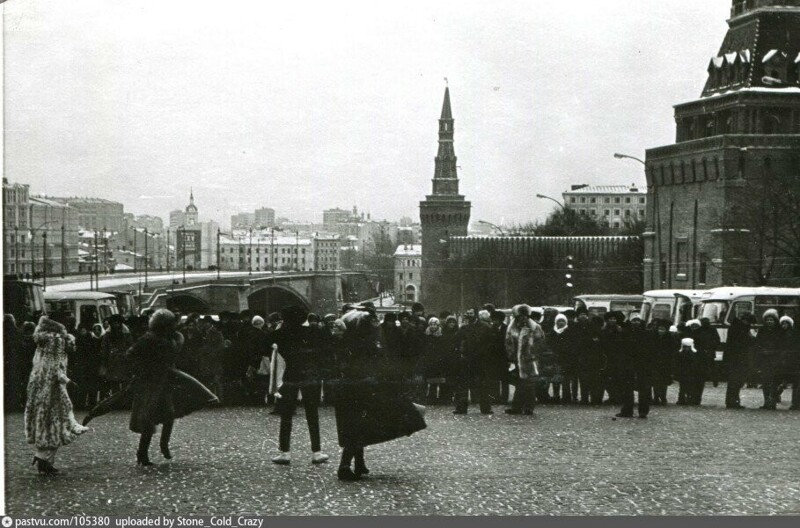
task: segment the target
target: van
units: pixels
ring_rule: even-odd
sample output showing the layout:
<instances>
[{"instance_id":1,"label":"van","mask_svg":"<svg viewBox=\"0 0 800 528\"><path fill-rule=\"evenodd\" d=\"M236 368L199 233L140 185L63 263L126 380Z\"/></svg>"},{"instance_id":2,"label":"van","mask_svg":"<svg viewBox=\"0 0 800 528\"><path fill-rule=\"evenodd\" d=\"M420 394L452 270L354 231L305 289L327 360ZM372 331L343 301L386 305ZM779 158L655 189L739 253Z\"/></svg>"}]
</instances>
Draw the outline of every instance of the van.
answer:
<instances>
[{"instance_id":1,"label":"van","mask_svg":"<svg viewBox=\"0 0 800 528\"><path fill-rule=\"evenodd\" d=\"M78 291L74 292L45 292L44 297L47 314L53 319L64 324L70 316L76 318L76 327L84 325L92 326L97 323L103 324L112 314L119 313L115 295L101 292L85 291Z\"/></svg>"},{"instance_id":2,"label":"van","mask_svg":"<svg viewBox=\"0 0 800 528\"><path fill-rule=\"evenodd\" d=\"M648 326L656 320L667 321L672 325L677 326L694 318L699 310L699 304L703 294L704 290L652 290L644 293L644 302L642 306L640 315Z\"/></svg>"},{"instance_id":3,"label":"van","mask_svg":"<svg viewBox=\"0 0 800 528\"><path fill-rule=\"evenodd\" d=\"M621 311L627 321L633 313L638 314L641 310L645 298L641 295L617 294L601 294L595 295L591 294L589 295L581 295L574 298L575 305L575 309L582 308L586 308L590 316L601 316L610 311Z\"/></svg>"}]
</instances>

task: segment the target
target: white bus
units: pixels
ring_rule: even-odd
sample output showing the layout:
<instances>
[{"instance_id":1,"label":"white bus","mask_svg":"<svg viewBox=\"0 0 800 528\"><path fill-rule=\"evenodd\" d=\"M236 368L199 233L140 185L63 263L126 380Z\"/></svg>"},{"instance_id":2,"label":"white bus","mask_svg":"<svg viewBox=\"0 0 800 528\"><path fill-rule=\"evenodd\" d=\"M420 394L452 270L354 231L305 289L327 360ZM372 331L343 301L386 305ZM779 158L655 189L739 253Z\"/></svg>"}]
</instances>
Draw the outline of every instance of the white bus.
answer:
<instances>
[{"instance_id":1,"label":"white bus","mask_svg":"<svg viewBox=\"0 0 800 528\"><path fill-rule=\"evenodd\" d=\"M770 309L776 309L779 316L788 315L797 322L800 317L800 288L752 287L723 287L706 291L701 297L697 318L708 318L713 327L717 328L723 347L726 342L728 329L734 317L740 317L746 313L754 314L757 328L763 324L763 313Z\"/></svg>"},{"instance_id":2,"label":"white bus","mask_svg":"<svg viewBox=\"0 0 800 528\"><path fill-rule=\"evenodd\" d=\"M631 314L640 312L644 299L642 295L618 294L588 294L574 297L575 309L582 308L586 308L590 316L601 316L610 311L618 311L623 313L626 320L630 318Z\"/></svg>"},{"instance_id":3,"label":"white bus","mask_svg":"<svg viewBox=\"0 0 800 528\"><path fill-rule=\"evenodd\" d=\"M703 294L703 290L679 290L656 290L648 291L643 294L644 300L640 314L645 323L649 325L655 320L661 320L668 321L673 325L677 326L690 320L696 315L695 310Z\"/></svg>"}]
</instances>

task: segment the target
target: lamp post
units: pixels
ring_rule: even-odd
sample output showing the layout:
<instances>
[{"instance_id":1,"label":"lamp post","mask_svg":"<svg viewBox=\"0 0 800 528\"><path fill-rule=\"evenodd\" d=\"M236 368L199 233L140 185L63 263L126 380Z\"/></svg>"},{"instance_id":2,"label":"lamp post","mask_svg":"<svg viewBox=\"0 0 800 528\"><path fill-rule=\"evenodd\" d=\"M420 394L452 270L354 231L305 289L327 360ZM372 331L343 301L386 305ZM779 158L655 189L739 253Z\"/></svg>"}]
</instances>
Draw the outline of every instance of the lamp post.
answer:
<instances>
[{"instance_id":1,"label":"lamp post","mask_svg":"<svg viewBox=\"0 0 800 528\"><path fill-rule=\"evenodd\" d=\"M166 248L167 254L166 259L167 269L167 273L169 274L171 270L170 271L171 265L170 258L170 229L168 226L167 231L167 237Z\"/></svg>"},{"instance_id":2,"label":"lamp post","mask_svg":"<svg viewBox=\"0 0 800 528\"><path fill-rule=\"evenodd\" d=\"M61 229L61 278L65 278L66 259L66 255L65 232L65 226L62 220Z\"/></svg>"},{"instance_id":3,"label":"lamp post","mask_svg":"<svg viewBox=\"0 0 800 528\"><path fill-rule=\"evenodd\" d=\"M42 228L53 223L56 223L56 220L50 220L42 223L38 226L30 231L31 249L31 278L33 279L35 275L35 244L36 232ZM47 256L43 255L43 270L46 266L46 257ZM46 243L46 237L47 236L43 237L44 243Z\"/></svg>"},{"instance_id":4,"label":"lamp post","mask_svg":"<svg viewBox=\"0 0 800 528\"><path fill-rule=\"evenodd\" d=\"M248 245L249 243L248 252L248 275L252 277L252 255L253 257L252 250L252 246L253 230L252 225L249 229L249 238Z\"/></svg>"},{"instance_id":5,"label":"lamp post","mask_svg":"<svg viewBox=\"0 0 800 528\"><path fill-rule=\"evenodd\" d=\"M567 209L564 204L560 202L554 198L544 195L540 194L537 194L536 197L540 199L546 199L554 202L562 208L562 210L566 211Z\"/></svg>"},{"instance_id":6,"label":"lamp post","mask_svg":"<svg viewBox=\"0 0 800 528\"><path fill-rule=\"evenodd\" d=\"M149 264L148 255L148 229L146 226L144 230L145 242L145 260L144 264L145 272L144 288L146 289L148 286L148 262Z\"/></svg>"},{"instance_id":7,"label":"lamp post","mask_svg":"<svg viewBox=\"0 0 800 528\"><path fill-rule=\"evenodd\" d=\"M501 236L506 236L506 235L503 229L499 226L490 222L482 220L479 220L478 223L481 224L487 225L493 228L498 230L501 234Z\"/></svg>"},{"instance_id":8,"label":"lamp post","mask_svg":"<svg viewBox=\"0 0 800 528\"><path fill-rule=\"evenodd\" d=\"M133 243L133 270L135 274L137 271L137 263L136 265L137 257L137 229L134 225L132 228L134 232Z\"/></svg>"},{"instance_id":9,"label":"lamp post","mask_svg":"<svg viewBox=\"0 0 800 528\"><path fill-rule=\"evenodd\" d=\"M43 243L43 291L46 291L47 283L47 229L42 233Z\"/></svg>"},{"instance_id":10,"label":"lamp post","mask_svg":"<svg viewBox=\"0 0 800 528\"><path fill-rule=\"evenodd\" d=\"M216 260L217 266L217 280L221 279L220 278L220 241L221 233L219 228L218 228L216 244L216 250L217 256Z\"/></svg>"},{"instance_id":11,"label":"lamp post","mask_svg":"<svg viewBox=\"0 0 800 528\"><path fill-rule=\"evenodd\" d=\"M645 161L644 161L639 158L629 155L618 153L614 153L614 158L619 159L630 159L638 162L645 166L647 166L646 165Z\"/></svg>"}]
</instances>

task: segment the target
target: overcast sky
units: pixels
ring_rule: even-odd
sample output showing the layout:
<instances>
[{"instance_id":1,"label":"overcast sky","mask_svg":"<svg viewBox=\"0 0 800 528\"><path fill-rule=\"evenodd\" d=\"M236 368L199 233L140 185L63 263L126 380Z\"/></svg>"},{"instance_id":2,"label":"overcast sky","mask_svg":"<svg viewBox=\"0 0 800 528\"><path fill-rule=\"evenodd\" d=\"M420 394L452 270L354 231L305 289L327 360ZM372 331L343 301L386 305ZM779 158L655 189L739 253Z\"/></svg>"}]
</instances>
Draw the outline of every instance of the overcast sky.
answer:
<instances>
[{"instance_id":1,"label":"overcast sky","mask_svg":"<svg viewBox=\"0 0 800 528\"><path fill-rule=\"evenodd\" d=\"M170 210L186 206L191 185L202 218L228 223L230 214L267 205L292 220L321 221L323 208L357 206L378 218L418 217L418 202L430 192L445 77L449 78L462 191L473 204L472 220L526 221L544 217L554 204L535 199L536 192L557 197L573 183L645 185L641 164L613 159L615 150L643 158L645 149L674 142L673 105L699 97L705 80L705 68L724 38L731 0L486 1L316 2L267 2L11 0L4 4L5 80L5 176L12 182L29 183L34 194L100 196L124 203L126 212L167 216Z\"/></svg>"}]
</instances>

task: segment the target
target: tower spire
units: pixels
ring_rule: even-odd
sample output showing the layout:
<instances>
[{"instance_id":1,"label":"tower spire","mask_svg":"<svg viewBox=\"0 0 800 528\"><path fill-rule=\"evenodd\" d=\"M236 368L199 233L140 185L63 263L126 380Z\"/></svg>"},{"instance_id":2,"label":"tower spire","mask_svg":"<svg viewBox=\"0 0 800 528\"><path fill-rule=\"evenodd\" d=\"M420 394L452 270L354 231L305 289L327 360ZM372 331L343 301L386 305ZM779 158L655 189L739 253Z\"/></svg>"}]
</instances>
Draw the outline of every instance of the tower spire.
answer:
<instances>
[{"instance_id":1,"label":"tower spire","mask_svg":"<svg viewBox=\"0 0 800 528\"><path fill-rule=\"evenodd\" d=\"M435 159L435 170L433 182L433 195L441 195L458 196L457 158L454 149L454 121L451 107L449 86L445 90L441 116L439 120L439 146L437 155Z\"/></svg>"}]
</instances>

